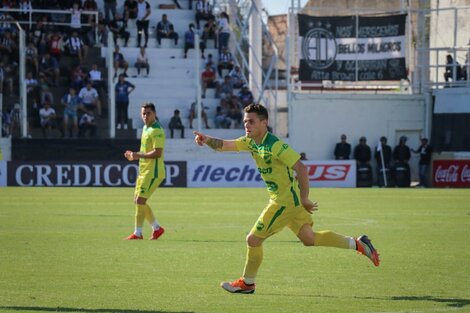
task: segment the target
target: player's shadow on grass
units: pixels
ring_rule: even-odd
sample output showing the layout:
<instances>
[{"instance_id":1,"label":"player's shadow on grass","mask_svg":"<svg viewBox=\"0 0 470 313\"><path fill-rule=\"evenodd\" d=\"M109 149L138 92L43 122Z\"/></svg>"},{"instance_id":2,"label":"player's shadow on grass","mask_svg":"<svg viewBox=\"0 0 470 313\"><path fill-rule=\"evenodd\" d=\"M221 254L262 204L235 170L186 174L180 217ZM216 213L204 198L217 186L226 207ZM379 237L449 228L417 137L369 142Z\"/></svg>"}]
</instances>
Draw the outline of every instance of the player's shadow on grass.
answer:
<instances>
[{"instance_id":1,"label":"player's shadow on grass","mask_svg":"<svg viewBox=\"0 0 470 313\"><path fill-rule=\"evenodd\" d=\"M109 309L105 308L99 309L74 308L60 307L38 307L16 306L0 306L0 311L6 310L11 311L26 311L49 312L64 312L69 313L77 312L82 313L80 312L87 313L193 313L195 312L183 311L164 311L146 310L124 309Z\"/></svg>"},{"instance_id":2,"label":"player's shadow on grass","mask_svg":"<svg viewBox=\"0 0 470 313\"><path fill-rule=\"evenodd\" d=\"M440 298L432 296L395 296L390 298L393 300L402 301L428 301L442 303L446 303L447 305L448 306L457 308L461 308L470 305L470 299L450 298Z\"/></svg>"}]
</instances>

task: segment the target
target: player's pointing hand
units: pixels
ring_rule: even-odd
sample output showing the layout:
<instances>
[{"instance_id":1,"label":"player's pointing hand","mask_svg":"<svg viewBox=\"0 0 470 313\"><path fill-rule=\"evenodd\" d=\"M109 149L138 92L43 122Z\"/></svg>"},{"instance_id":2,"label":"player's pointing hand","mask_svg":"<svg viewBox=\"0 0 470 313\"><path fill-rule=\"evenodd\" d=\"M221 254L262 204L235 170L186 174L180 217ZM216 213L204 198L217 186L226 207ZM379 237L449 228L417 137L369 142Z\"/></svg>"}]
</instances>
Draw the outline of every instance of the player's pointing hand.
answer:
<instances>
[{"instance_id":1,"label":"player's pointing hand","mask_svg":"<svg viewBox=\"0 0 470 313\"><path fill-rule=\"evenodd\" d=\"M203 146L207 138L207 136L202 133L201 133L197 131L193 131L193 133L195 136L195 141L198 145Z\"/></svg>"}]
</instances>

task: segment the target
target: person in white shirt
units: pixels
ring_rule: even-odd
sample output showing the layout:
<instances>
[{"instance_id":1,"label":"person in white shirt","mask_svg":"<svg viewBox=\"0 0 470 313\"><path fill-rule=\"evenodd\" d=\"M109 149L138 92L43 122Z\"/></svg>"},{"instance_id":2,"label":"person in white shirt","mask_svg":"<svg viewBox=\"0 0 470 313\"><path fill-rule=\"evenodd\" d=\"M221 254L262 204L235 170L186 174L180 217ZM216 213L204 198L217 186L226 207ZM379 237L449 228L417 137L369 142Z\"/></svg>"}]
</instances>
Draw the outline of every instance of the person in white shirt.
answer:
<instances>
[{"instance_id":1,"label":"person in white shirt","mask_svg":"<svg viewBox=\"0 0 470 313\"><path fill-rule=\"evenodd\" d=\"M73 6L70 11L71 11L71 15L70 26L71 30L75 30L79 31L81 28L81 11L79 8L79 7L78 3L74 3Z\"/></svg>"},{"instance_id":2,"label":"person in white shirt","mask_svg":"<svg viewBox=\"0 0 470 313\"><path fill-rule=\"evenodd\" d=\"M87 82L86 87L83 87L80 91L78 96L79 96L84 107L88 110L92 110L97 109L98 115L101 115L102 111L101 110L101 104L99 100L99 95L96 89L92 87L92 83L91 82Z\"/></svg>"},{"instance_id":3,"label":"person in white shirt","mask_svg":"<svg viewBox=\"0 0 470 313\"><path fill-rule=\"evenodd\" d=\"M150 75L149 74L149 70L150 68L147 55L144 47L141 47L140 50L138 57L137 55L137 60L135 64L136 69L137 67L138 75L140 75L141 69L141 68L145 68L146 70L146 76Z\"/></svg>"},{"instance_id":4,"label":"person in white shirt","mask_svg":"<svg viewBox=\"0 0 470 313\"><path fill-rule=\"evenodd\" d=\"M91 81L92 85L92 87L98 90L100 90L103 86L104 88L104 84L101 71L98 68L97 64L95 63L91 65L93 66L92 67L88 74L89 80Z\"/></svg>"},{"instance_id":5,"label":"person in white shirt","mask_svg":"<svg viewBox=\"0 0 470 313\"><path fill-rule=\"evenodd\" d=\"M230 37L229 18L228 14L224 12L221 12L219 16L218 25L218 42L219 54L221 53L223 48L228 46L229 39Z\"/></svg>"},{"instance_id":6,"label":"person in white shirt","mask_svg":"<svg viewBox=\"0 0 470 313\"><path fill-rule=\"evenodd\" d=\"M48 138L50 137L52 132L52 128L55 127L55 123L56 113L54 109L50 106L50 101L46 100L43 107L39 110L40 122L41 125L44 138Z\"/></svg>"}]
</instances>

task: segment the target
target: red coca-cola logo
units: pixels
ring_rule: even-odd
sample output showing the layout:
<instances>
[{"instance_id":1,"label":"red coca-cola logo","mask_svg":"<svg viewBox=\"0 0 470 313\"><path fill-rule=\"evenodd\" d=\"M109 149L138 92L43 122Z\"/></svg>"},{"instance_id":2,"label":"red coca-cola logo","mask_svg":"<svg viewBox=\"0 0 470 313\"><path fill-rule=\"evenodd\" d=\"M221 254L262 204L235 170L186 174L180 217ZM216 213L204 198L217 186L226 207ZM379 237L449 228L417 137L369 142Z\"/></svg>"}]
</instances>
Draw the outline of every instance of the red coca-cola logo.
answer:
<instances>
[{"instance_id":1,"label":"red coca-cola logo","mask_svg":"<svg viewBox=\"0 0 470 313\"><path fill-rule=\"evenodd\" d=\"M346 180L346 178L350 170L351 166L352 165L346 164L342 165L309 165L308 167L309 181L342 181Z\"/></svg>"},{"instance_id":2,"label":"red coca-cola logo","mask_svg":"<svg viewBox=\"0 0 470 313\"><path fill-rule=\"evenodd\" d=\"M470 187L470 160L435 160L433 163L434 173L433 171L434 186L439 187Z\"/></svg>"},{"instance_id":3,"label":"red coca-cola logo","mask_svg":"<svg viewBox=\"0 0 470 313\"><path fill-rule=\"evenodd\" d=\"M462 170L461 177L461 181L464 182L470 182L470 166L466 165L465 165Z\"/></svg>"},{"instance_id":4,"label":"red coca-cola logo","mask_svg":"<svg viewBox=\"0 0 470 313\"><path fill-rule=\"evenodd\" d=\"M459 166L457 165L452 165L447 168L443 168L440 164L435 173L435 182L457 182L458 180L459 175L458 174L459 170Z\"/></svg>"}]
</instances>

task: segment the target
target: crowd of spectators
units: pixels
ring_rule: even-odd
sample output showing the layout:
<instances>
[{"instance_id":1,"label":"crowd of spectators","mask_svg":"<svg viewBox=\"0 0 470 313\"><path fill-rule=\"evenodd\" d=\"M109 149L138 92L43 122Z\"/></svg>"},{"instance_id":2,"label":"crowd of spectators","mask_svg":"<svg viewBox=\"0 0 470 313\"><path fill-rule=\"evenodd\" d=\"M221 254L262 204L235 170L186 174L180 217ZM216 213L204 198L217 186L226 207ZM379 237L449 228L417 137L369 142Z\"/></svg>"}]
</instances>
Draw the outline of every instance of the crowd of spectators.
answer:
<instances>
[{"instance_id":1,"label":"crowd of spectators","mask_svg":"<svg viewBox=\"0 0 470 313\"><path fill-rule=\"evenodd\" d=\"M116 49L113 54L114 58L115 79L121 73L125 82L129 64L119 49L118 40L122 40L124 47L128 46L131 35L128 29L129 23L136 23L137 46L141 48L134 65L137 70L137 76L150 74L150 66L146 51L149 37L149 25L152 7L150 1L140 0L126 0L121 11L116 0L103 0L104 6L100 12L96 0L47 0L23 1L2 1L2 8L20 8L22 12L0 12L0 87L5 94L17 94L19 77L18 64L19 49L18 30L13 26L15 21L28 21L31 16L29 12L34 9L49 10L58 10L54 13L36 12L32 15L32 23L23 24L26 31L26 80L28 97L28 115L34 115L28 121L30 125L44 128L44 137L51 137L53 129L58 129L63 137L76 137L86 135L95 136L96 130L104 111L104 104L100 99L102 94L106 92L106 85L97 63L86 64L90 48L97 44L107 46L108 34L113 34ZM246 86L246 81L239 66L235 66L234 60L228 48L230 34L229 17L225 12L215 15L209 1L205 0L190 0L189 5L194 11L195 24L191 23L184 33L184 58L189 50L195 48L195 35L200 34L200 48L206 63L206 69L203 73L202 87L204 97L206 88L215 88L216 99L220 99L214 124L220 128L240 127L242 109L253 100L253 96ZM172 39L176 47L180 37L166 14L163 14L160 21L156 24L155 35L159 46L164 38ZM116 125L120 128L127 128L127 108L121 104ZM206 57L204 53L210 39L214 41L214 46L220 53L214 58L211 53ZM16 110L7 108L2 119L13 122ZM56 87L67 87L67 93L58 96ZM195 113L190 114L190 128ZM206 126L208 127L207 114L204 112ZM174 1L177 7L181 8L178 1Z\"/></svg>"}]
</instances>

